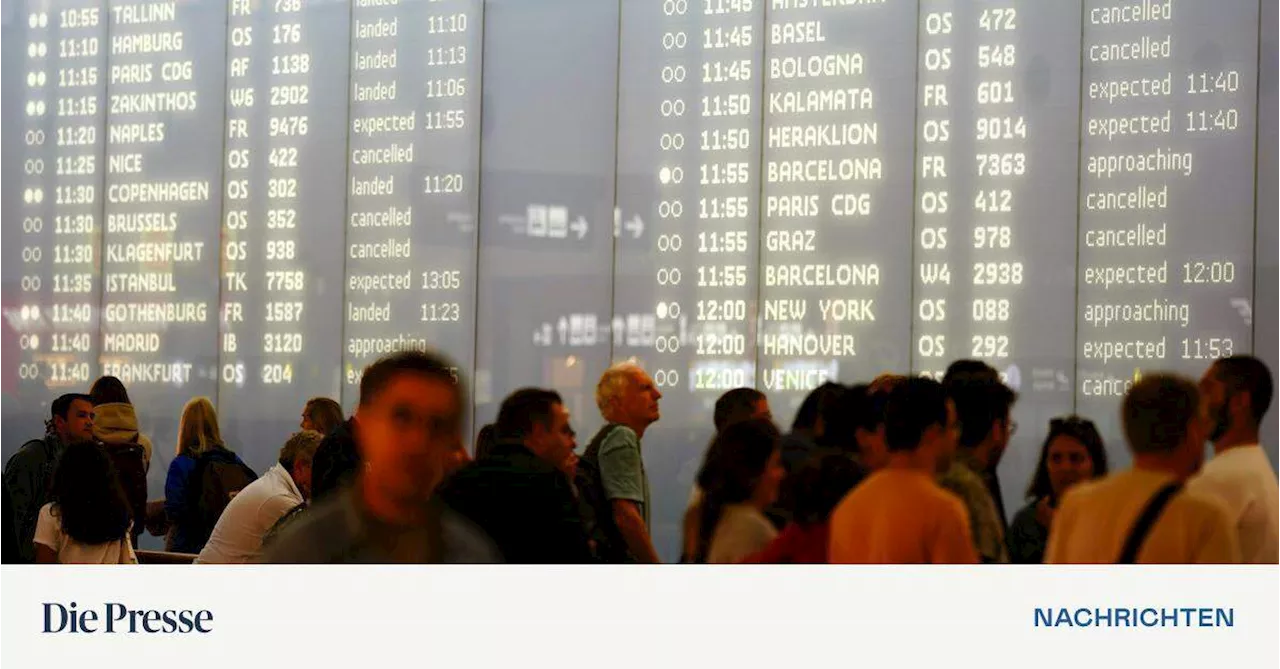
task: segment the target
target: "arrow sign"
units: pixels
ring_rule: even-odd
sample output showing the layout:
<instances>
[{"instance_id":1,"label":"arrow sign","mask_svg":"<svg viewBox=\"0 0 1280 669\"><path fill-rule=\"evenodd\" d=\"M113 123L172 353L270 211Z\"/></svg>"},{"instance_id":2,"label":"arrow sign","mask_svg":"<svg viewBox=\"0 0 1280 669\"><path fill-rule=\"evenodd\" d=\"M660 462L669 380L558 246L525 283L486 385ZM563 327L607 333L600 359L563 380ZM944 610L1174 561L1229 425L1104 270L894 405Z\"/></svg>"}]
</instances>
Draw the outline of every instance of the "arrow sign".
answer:
<instances>
[{"instance_id":1,"label":"arrow sign","mask_svg":"<svg viewBox=\"0 0 1280 669\"><path fill-rule=\"evenodd\" d=\"M588 229L588 224L584 217L580 216L569 224L569 229L574 232L579 240L583 239Z\"/></svg>"},{"instance_id":2,"label":"arrow sign","mask_svg":"<svg viewBox=\"0 0 1280 669\"><path fill-rule=\"evenodd\" d=\"M625 225L626 229L632 233L633 239L639 239L643 232L644 228L644 223L638 215L628 221Z\"/></svg>"}]
</instances>

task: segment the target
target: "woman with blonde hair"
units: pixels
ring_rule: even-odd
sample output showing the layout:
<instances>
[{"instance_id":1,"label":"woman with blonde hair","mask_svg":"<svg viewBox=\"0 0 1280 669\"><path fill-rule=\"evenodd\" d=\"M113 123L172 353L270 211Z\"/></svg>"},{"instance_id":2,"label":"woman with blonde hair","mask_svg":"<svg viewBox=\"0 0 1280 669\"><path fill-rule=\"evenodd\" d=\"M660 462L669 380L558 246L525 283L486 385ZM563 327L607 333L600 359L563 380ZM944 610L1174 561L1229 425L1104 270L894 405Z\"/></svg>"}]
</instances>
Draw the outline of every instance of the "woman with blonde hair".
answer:
<instances>
[{"instance_id":1,"label":"woman with blonde hair","mask_svg":"<svg viewBox=\"0 0 1280 669\"><path fill-rule=\"evenodd\" d=\"M165 486L165 511L170 523L169 533L166 539L166 551L185 553L199 553L207 540L221 512L236 493L257 478L256 474L223 443L213 403L207 397L195 397L185 405L180 421L176 455L169 468Z\"/></svg>"}]
</instances>

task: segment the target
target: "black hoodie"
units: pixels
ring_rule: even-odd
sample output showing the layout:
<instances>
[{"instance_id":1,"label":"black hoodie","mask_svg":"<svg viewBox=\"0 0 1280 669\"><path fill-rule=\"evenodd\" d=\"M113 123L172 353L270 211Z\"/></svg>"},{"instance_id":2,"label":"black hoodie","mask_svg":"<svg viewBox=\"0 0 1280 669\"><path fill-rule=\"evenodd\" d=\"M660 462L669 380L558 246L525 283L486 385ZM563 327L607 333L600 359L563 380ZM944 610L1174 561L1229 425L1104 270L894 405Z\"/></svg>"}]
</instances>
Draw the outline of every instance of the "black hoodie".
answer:
<instances>
[{"instance_id":1,"label":"black hoodie","mask_svg":"<svg viewBox=\"0 0 1280 669\"><path fill-rule=\"evenodd\" d=\"M342 487L353 479L361 463L361 459L354 435L354 418L350 418L333 429L323 438L313 458L312 469L312 502L322 499L329 493Z\"/></svg>"},{"instance_id":2,"label":"black hoodie","mask_svg":"<svg viewBox=\"0 0 1280 669\"><path fill-rule=\"evenodd\" d=\"M570 480L563 472L539 458L519 442L503 441L494 445L487 456L459 470L442 485L437 494L450 508L464 516L490 536L507 563L572 564L593 562L592 556L579 505Z\"/></svg>"}]
</instances>

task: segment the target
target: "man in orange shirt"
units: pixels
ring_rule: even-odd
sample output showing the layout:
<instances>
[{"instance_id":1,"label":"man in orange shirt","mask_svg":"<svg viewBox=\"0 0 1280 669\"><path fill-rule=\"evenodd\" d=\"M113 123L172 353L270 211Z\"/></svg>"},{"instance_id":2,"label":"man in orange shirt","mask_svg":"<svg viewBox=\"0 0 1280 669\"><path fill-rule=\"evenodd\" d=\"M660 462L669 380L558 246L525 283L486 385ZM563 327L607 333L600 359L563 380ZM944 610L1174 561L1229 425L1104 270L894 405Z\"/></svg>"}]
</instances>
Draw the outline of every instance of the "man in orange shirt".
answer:
<instances>
[{"instance_id":1,"label":"man in orange shirt","mask_svg":"<svg viewBox=\"0 0 1280 669\"><path fill-rule=\"evenodd\" d=\"M916 564L921 563L978 563L967 512L960 498L936 484L937 473L947 468L955 451L959 428L954 405L939 382L923 378L910 378L890 389L885 405L885 439L889 452L888 464L862 482L842 500L831 516L829 559L830 563Z\"/></svg>"}]
</instances>

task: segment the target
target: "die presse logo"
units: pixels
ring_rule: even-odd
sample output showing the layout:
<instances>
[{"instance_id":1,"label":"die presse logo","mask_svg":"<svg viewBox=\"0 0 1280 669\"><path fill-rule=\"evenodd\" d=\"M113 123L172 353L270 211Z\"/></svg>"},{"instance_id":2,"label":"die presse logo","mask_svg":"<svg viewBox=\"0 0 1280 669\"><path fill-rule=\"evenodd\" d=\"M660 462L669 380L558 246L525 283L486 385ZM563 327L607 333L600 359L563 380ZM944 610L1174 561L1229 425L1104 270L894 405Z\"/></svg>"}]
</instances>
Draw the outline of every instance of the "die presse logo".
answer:
<instances>
[{"instance_id":1,"label":"die presse logo","mask_svg":"<svg viewBox=\"0 0 1280 669\"><path fill-rule=\"evenodd\" d=\"M102 604L101 608L81 607L74 601L66 604L54 602L43 602L43 634L207 634L212 631L213 613L208 610L165 610L132 608L124 604L111 602Z\"/></svg>"}]
</instances>

